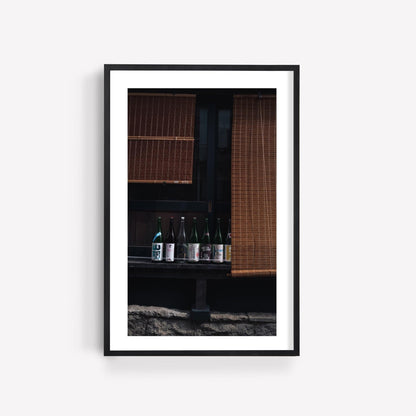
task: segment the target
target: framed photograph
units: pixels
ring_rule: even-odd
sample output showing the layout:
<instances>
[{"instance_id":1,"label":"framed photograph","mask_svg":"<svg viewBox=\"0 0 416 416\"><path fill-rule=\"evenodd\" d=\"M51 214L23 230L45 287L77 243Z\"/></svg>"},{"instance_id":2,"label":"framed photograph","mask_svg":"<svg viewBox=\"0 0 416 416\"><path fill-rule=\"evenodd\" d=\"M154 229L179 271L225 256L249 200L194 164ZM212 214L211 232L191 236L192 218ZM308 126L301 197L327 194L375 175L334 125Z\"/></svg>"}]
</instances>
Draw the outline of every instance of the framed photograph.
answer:
<instances>
[{"instance_id":1,"label":"framed photograph","mask_svg":"<svg viewBox=\"0 0 416 416\"><path fill-rule=\"evenodd\" d=\"M105 140L104 309L104 355L299 355L299 65L105 65Z\"/></svg>"}]
</instances>

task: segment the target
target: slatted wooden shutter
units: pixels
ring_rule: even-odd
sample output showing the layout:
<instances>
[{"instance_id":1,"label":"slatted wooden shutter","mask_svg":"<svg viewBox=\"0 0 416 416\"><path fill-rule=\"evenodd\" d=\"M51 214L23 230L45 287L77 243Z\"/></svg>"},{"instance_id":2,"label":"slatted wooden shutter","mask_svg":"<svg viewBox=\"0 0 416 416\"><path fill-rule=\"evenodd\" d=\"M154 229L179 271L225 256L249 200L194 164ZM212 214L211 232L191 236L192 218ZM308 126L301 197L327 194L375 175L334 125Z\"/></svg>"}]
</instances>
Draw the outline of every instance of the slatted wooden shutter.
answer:
<instances>
[{"instance_id":1,"label":"slatted wooden shutter","mask_svg":"<svg viewBox=\"0 0 416 416\"><path fill-rule=\"evenodd\" d=\"M195 95L185 94L156 94L128 93L128 176L129 182L148 183L173 183L188 184L192 183L195 115Z\"/></svg>"},{"instance_id":2,"label":"slatted wooden shutter","mask_svg":"<svg viewBox=\"0 0 416 416\"><path fill-rule=\"evenodd\" d=\"M275 276L276 272L276 96L234 95L232 138L232 276L245 276L254 275Z\"/></svg>"}]
</instances>

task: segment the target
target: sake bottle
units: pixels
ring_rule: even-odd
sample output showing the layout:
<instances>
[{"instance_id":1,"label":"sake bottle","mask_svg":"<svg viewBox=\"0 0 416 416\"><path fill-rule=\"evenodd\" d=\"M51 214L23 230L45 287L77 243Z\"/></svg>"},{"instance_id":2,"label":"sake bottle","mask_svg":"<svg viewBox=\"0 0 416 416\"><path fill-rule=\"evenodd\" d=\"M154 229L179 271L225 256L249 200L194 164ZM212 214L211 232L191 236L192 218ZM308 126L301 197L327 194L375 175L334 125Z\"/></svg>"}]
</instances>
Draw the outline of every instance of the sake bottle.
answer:
<instances>
[{"instance_id":1,"label":"sake bottle","mask_svg":"<svg viewBox=\"0 0 416 416\"><path fill-rule=\"evenodd\" d=\"M189 239L188 248L188 262L192 262L194 263L199 261L199 257L200 245L198 240L197 225L197 218L195 217L194 216L191 234Z\"/></svg>"},{"instance_id":2,"label":"sake bottle","mask_svg":"<svg viewBox=\"0 0 416 416\"><path fill-rule=\"evenodd\" d=\"M185 228L185 218L181 217L179 230L176 243L176 260L179 262L183 262L186 260L187 256L187 240Z\"/></svg>"},{"instance_id":3,"label":"sake bottle","mask_svg":"<svg viewBox=\"0 0 416 416\"><path fill-rule=\"evenodd\" d=\"M205 223L204 230L203 234L201 238L200 249L200 261L206 263L210 262L211 260L211 246L210 235L209 231L208 218L205 218Z\"/></svg>"},{"instance_id":4,"label":"sake bottle","mask_svg":"<svg viewBox=\"0 0 416 416\"><path fill-rule=\"evenodd\" d=\"M161 223L161 217L158 217L157 222L157 230L152 242L152 261L158 262L162 262L163 252L163 239Z\"/></svg>"},{"instance_id":5,"label":"sake bottle","mask_svg":"<svg viewBox=\"0 0 416 416\"><path fill-rule=\"evenodd\" d=\"M217 218L217 223L212 246L212 262L217 263L223 263L224 247L222 239L221 230L220 218Z\"/></svg>"},{"instance_id":6,"label":"sake bottle","mask_svg":"<svg viewBox=\"0 0 416 416\"><path fill-rule=\"evenodd\" d=\"M166 247L165 258L166 262L174 262L175 246L175 240L174 223L174 219L172 216L170 219L169 230L166 241Z\"/></svg>"},{"instance_id":7,"label":"sake bottle","mask_svg":"<svg viewBox=\"0 0 416 416\"><path fill-rule=\"evenodd\" d=\"M228 229L225 244L224 250L225 256L224 261L228 263L232 262L231 261L231 219L229 219L228 224Z\"/></svg>"}]
</instances>

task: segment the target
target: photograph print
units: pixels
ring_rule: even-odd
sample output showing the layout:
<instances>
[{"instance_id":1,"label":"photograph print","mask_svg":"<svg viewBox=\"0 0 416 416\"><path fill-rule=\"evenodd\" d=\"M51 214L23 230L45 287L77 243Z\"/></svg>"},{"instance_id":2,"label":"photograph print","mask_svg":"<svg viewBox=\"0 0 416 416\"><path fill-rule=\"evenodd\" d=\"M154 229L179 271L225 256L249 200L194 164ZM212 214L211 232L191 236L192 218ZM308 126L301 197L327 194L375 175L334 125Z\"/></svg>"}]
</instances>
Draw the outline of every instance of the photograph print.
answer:
<instances>
[{"instance_id":1,"label":"photograph print","mask_svg":"<svg viewBox=\"0 0 416 416\"><path fill-rule=\"evenodd\" d=\"M250 68L251 79L246 83L241 69L205 72L206 78L196 69L175 70L174 65L165 71L137 65L138 69L106 66L106 97L109 114L105 130L111 169L117 171L117 187L123 188L124 204L114 204L119 212L124 207L123 221L127 243L124 252L124 267L106 274L105 342L107 355L297 355L296 300L295 252L296 246L295 184L296 82L297 68L272 71L269 66L264 72ZM125 291L125 335L121 333L123 324L119 310L119 325L111 318L113 290L117 285ZM117 87L115 97L124 93L124 104L112 124L112 81L122 74L121 83L128 88ZM114 212L111 208L113 196L113 182L110 177L109 206L105 216L111 232ZM286 129L278 128L279 115L278 108L282 103L293 107L284 109ZM291 255L291 264L279 268L279 251ZM283 156L290 181L279 177L279 161ZM286 75L278 82L265 84L260 75L265 73L269 76ZM111 348L111 334L120 332L119 348ZM215 78L223 78L217 87L207 87L206 77ZM125 160L111 164L111 158L125 150ZM279 207L292 204L289 210L279 220ZM110 237L106 248L112 258L114 239ZM235 73L243 82L227 83ZM287 291L290 298L285 299L278 289ZM112 127L120 124L120 132L114 133ZM280 195L278 184L286 181ZM287 231L285 237L279 237L280 229ZM277 140L278 131L287 136ZM192 76L198 83L186 82ZM124 112L125 127L121 127ZM121 252L117 257L121 267ZM284 154L279 158L279 147ZM284 241L285 247L278 246Z\"/></svg>"}]
</instances>

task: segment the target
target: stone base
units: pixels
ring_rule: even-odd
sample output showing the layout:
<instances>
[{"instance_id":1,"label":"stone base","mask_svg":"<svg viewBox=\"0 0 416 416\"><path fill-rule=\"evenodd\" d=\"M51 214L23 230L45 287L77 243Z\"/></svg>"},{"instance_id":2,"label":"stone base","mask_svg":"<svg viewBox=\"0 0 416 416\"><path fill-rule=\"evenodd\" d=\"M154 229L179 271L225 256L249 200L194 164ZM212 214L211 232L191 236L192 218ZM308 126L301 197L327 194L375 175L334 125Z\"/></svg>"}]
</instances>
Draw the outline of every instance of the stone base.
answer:
<instances>
[{"instance_id":1,"label":"stone base","mask_svg":"<svg viewBox=\"0 0 416 416\"><path fill-rule=\"evenodd\" d=\"M190 312L160 307L131 305L128 309L128 336L168 336L170 335L181 336L276 336L276 318L275 314L267 313L233 313L211 312L211 317L210 322L196 323L190 320Z\"/></svg>"}]
</instances>

